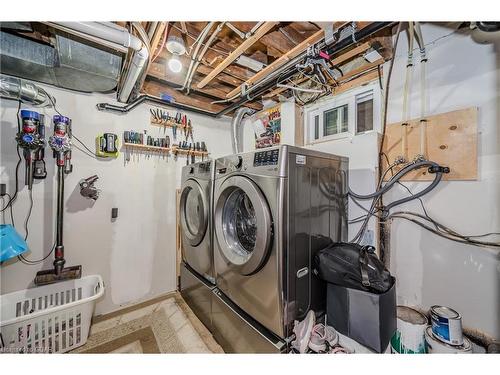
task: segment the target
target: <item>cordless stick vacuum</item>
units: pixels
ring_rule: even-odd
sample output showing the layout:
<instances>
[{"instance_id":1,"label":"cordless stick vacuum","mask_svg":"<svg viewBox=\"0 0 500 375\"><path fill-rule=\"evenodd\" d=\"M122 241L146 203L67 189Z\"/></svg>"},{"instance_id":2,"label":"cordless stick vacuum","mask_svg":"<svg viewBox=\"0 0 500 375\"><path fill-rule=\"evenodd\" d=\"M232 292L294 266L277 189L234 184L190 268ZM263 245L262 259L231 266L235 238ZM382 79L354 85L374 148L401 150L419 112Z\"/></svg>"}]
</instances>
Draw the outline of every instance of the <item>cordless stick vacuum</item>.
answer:
<instances>
[{"instance_id":1,"label":"cordless stick vacuum","mask_svg":"<svg viewBox=\"0 0 500 375\"><path fill-rule=\"evenodd\" d=\"M39 160L43 161L42 153L45 146L44 133L43 116L37 112L30 110L21 110L22 127L16 137L17 144L22 148L25 161L25 185L27 185L29 190L32 190L34 173L34 166L37 162Z\"/></svg>"},{"instance_id":2,"label":"cordless stick vacuum","mask_svg":"<svg viewBox=\"0 0 500 375\"><path fill-rule=\"evenodd\" d=\"M54 268L50 270L42 270L37 273L34 282L38 286L73 279L77 279L81 277L81 265L64 268L65 262L64 256L63 233L64 188L64 174L70 173L72 169L71 162L71 120L64 116L57 115L53 117L54 127L54 133L49 140L49 144L53 151L57 166L57 210L56 239Z\"/></svg>"}]
</instances>

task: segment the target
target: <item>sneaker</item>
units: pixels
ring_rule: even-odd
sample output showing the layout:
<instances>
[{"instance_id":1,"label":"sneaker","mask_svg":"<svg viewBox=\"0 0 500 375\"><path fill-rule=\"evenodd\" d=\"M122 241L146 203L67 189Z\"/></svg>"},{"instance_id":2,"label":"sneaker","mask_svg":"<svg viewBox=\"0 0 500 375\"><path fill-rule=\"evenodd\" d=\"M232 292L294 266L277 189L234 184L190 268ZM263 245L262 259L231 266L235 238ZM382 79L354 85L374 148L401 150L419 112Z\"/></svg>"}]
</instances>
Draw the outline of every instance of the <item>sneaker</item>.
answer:
<instances>
[{"instance_id":1,"label":"sneaker","mask_svg":"<svg viewBox=\"0 0 500 375\"><path fill-rule=\"evenodd\" d=\"M315 325L312 331L309 343L309 348L313 351L317 353L326 351L325 328L326 327L322 324L320 323Z\"/></svg>"},{"instance_id":2,"label":"sneaker","mask_svg":"<svg viewBox=\"0 0 500 375\"><path fill-rule=\"evenodd\" d=\"M345 346L337 345L335 346L330 348L330 349L328 352L328 354L352 354L356 351L355 350L347 347Z\"/></svg>"},{"instance_id":3,"label":"sneaker","mask_svg":"<svg viewBox=\"0 0 500 375\"><path fill-rule=\"evenodd\" d=\"M297 350L301 353L305 353L307 351L312 332L315 322L315 316L314 311L310 310L302 322L295 321L293 331L295 335L295 340L292 341L292 347Z\"/></svg>"},{"instance_id":4,"label":"sneaker","mask_svg":"<svg viewBox=\"0 0 500 375\"><path fill-rule=\"evenodd\" d=\"M333 347L338 344L339 340L339 336L336 330L332 327L327 325L326 327L325 325L325 339L327 343L328 343L330 347Z\"/></svg>"}]
</instances>

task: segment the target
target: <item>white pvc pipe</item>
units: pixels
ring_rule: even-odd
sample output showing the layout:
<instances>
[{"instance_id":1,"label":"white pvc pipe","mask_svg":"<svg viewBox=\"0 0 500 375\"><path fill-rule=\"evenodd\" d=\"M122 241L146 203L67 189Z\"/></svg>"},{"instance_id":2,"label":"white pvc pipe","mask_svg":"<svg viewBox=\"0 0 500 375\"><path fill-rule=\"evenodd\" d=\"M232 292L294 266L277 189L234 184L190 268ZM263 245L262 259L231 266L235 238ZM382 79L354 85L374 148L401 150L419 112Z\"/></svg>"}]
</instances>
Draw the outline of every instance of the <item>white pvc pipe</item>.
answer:
<instances>
[{"instance_id":1,"label":"white pvc pipe","mask_svg":"<svg viewBox=\"0 0 500 375\"><path fill-rule=\"evenodd\" d=\"M409 26L408 30L409 34L408 49L408 58L406 71L406 75L403 98L403 120L401 128L401 156L406 163L407 160L407 129L409 117L408 103L409 99L409 94L411 90L411 83L413 60L414 32L413 22L409 22Z\"/></svg>"},{"instance_id":2,"label":"white pvc pipe","mask_svg":"<svg viewBox=\"0 0 500 375\"><path fill-rule=\"evenodd\" d=\"M427 128L426 113L426 65L427 59L424 40L419 22L416 22L415 25L416 39L419 46L421 58L420 65L421 69L420 80L420 92L421 96L420 103L420 124L419 128L420 146L420 155L425 158L427 157L426 142L426 132Z\"/></svg>"}]
</instances>

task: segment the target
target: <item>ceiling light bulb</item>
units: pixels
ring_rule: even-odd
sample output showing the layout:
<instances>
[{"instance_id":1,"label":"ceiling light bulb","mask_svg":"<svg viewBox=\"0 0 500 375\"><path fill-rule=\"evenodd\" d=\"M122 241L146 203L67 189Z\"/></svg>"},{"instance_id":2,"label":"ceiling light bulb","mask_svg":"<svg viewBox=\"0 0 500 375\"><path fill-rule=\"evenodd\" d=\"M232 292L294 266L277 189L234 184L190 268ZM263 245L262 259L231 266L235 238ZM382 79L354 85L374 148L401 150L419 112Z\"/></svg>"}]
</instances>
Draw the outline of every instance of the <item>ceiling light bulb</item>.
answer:
<instances>
[{"instance_id":1,"label":"ceiling light bulb","mask_svg":"<svg viewBox=\"0 0 500 375\"><path fill-rule=\"evenodd\" d=\"M166 44L166 46L167 50L173 54L180 55L186 54L186 50L184 42L182 38L177 36L172 35L168 37Z\"/></svg>"},{"instance_id":2,"label":"ceiling light bulb","mask_svg":"<svg viewBox=\"0 0 500 375\"><path fill-rule=\"evenodd\" d=\"M175 73L177 73L181 72L182 68L182 64L180 60L174 55L169 59L168 64L168 66L171 71Z\"/></svg>"}]
</instances>

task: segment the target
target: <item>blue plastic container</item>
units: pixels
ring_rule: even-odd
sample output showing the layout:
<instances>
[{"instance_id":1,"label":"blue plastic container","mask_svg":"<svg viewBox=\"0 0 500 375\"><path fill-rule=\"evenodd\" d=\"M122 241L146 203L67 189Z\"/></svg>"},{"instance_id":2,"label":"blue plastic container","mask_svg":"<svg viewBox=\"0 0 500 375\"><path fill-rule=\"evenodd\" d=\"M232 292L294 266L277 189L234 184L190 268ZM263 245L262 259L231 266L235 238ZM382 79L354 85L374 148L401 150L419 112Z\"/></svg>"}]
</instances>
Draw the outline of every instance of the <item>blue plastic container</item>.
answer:
<instances>
[{"instance_id":1,"label":"blue plastic container","mask_svg":"<svg viewBox=\"0 0 500 375\"><path fill-rule=\"evenodd\" d=\"M24 240L17 232L13 226L9 224L2 224L0 227L0 262L3 262L19 255L27 251L28 249L27 243Z\"/></svg>"}]
</instances>

